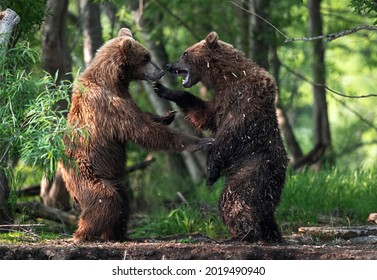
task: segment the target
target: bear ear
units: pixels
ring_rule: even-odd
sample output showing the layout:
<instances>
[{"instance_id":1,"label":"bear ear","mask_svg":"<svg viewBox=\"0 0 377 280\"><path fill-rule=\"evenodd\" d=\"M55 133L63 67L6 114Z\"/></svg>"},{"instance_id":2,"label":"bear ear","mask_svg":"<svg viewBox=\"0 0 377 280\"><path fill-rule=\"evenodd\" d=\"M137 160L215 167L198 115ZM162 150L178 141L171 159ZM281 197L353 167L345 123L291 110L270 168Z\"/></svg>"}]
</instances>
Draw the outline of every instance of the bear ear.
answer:
<instances>
[{"instance_id":1,"label":"bear ear","mask_svg":"<svg viewBox=\"0 0 377 280\"><path fill-rule=\"evenodd\" d=\"M218 35L215 31L211 31L213 32L210 32L207 36L205 40L209 47L215 47L217 45L218 39Z\"/></svg>"},{"instance_id":2,"label":"bear ear","mask_svg":"<svg viewBox=\"0 0 377 280\"><path fill-rule=\"evenodd\" d=\"M134 41L128 38L125 38L121 40L120 45L121 46L119 46L122 53L125 57L128 55L130 50L132 46L132 41Z\"/></svg>"},{"instance_id":3,"label":"bear ear","mask_svg":"<svg viewBox=\"0 0 377 280\"><path fill-rule=\"evenodd\" d=\"M131 30L127 28L123 28L121 29L120 29L118 33L118 37L127 37L125 36L133 38L133 36Z\"/></svg>"}]
</instances>

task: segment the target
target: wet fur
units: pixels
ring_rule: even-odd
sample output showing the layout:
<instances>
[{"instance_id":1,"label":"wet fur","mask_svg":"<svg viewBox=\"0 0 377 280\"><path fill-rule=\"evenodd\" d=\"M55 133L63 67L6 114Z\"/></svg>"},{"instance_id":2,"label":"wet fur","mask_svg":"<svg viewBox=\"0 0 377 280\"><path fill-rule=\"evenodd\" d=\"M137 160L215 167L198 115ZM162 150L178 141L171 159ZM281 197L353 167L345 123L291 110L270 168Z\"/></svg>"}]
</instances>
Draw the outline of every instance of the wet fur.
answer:
<instances>
[{"instance_id":1,"label":"wet fur","mask_svg":"<svg viewBox=\"0 0 377 280\"><path fill-rule=\"evenodd\" d=\"M65 137L66 155L73 160L67 163L61 163L63 175L66 185L74 201L79 205L81 212L77 229L74 234L74 241L103 240L121 241L126 239L127 228L130 212L129 200L130 196L128 191L122 183L125 172L125 164L127 159L125 145L128 140L132 141L147 150L180 151L187 150L192 151L206 147L209 142L205 139L200 139L183 134L170 129L164 125L170 123L174 118L174 112L169 113L165 116L158 116L141 110L133 100L128 90L130 82L134 80L143 80L149 77L159 78L163 71L150 61L145 61L145 56L150 56L148 51L130 36L128 31L113 39L99 49L92 63L81 75L75 85L72 95L71 107L68 115L69 131Z\"/></svg>"},{"instance_id":2,"label":"wet fur","mask_svg":"<svg viewBox=\"0 0 377 280\"><path fill-rule=\"evenodd\" d=\"M198 130L209 130L215 132L215 142L208 152L207 165L207 183L212 186L222 174L226 177L226 182L219 201L219 208L223 221L234 239L252 242L258 241L273 242L280 242L282 238L279 228L274 218L274 213L281 197L285 179L285 173L288 160L278 126L275 103L277 92L276 84L272 76L232 46L217 39L217 34L212 32L202 41L188 48L183 56L175 63L169 65L172 72L181 67L189 70L192 81L188 82L188 87L199 81L214 91L213 99L205 102L187 91L171 90L158 83L154 85L156 94L161 97L174 102L183 110L187 120L193 124Z\"/></svg>"}]
</instances>

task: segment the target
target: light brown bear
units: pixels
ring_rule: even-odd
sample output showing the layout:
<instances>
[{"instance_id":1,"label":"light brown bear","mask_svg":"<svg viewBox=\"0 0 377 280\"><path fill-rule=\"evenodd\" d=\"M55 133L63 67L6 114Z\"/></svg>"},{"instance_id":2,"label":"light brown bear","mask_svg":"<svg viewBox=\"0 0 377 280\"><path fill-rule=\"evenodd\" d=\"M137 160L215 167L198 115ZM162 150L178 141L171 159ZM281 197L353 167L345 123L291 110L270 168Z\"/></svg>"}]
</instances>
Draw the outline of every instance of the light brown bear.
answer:
<instances>
[{"instance_id":1,"label":"light brown bear","mask_svg":"<svg viewBox=\"0 0 377 280\"><path fill-rule=\"evenodd\" d=\"M168 114L165 118L142 111L133 100L129 92L129 83L134 80L148 80L153 81L162 77L163 71L151 61L151 55L144 47L133 38L130 30L125 28L120 30L117 38L112 39L103 45L97 52L93 61L81 75L73 90L71 106L68 116L69 132L65 138L66 154L71 159L70 163L62 164L63 177L67 187L73 199L81 209L78 227L74 234L74 241L100 240L125 241L130 210L129 201L129 194L122 182L125 173L126 153L125 147L126 141L130 140L147 150L180 151L186 150L193 151L205 148L212 143L210 139L200 139L177 132L163 125L171 122L175 114Z\"/></svg>"},{"instance_id":2,"label":"light brown bear","mask_svg":"<svg viewBox=\"0 0 377 280\"><path fill-rule=\"evenodd\" d=\"M221 174L227 179L219 201L219 208L221 216L224 222L234 239L252 242L260 240L267 242L278 242L282 240L281 233L274 217L275 210L280 200L285 180L285 175L288 159L279 130L275 104L277 89L274 78L267 71L260 67L231 45L219 40L216 32L211 32L205 39L187 49L177 62L165 66L171 74L184 77L183 86L187 88L201 82L207 87L214 90L214 98L209 101L203 101L189 92L178 90L171 90L158 83L154 85L156 94L161 97L174 102L182 109L187 119L199 130L209 130L215 132L215 141L208 151L207 166L207 182L210 186L217 181Z\"/></svg>"}]
</instances>

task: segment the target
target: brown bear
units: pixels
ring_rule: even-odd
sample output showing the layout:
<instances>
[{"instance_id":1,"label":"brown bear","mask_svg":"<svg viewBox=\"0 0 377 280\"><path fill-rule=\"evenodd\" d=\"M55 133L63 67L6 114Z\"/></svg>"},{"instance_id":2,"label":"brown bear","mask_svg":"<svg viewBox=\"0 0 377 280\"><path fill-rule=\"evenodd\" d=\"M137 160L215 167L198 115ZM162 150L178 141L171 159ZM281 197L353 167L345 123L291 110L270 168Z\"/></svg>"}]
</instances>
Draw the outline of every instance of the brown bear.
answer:
<instances>
[{"instance_id":1,"label":"brown bear","mask_svg":"<svg viewBox=\"0 0 377 280\"><path fill-rule=\"evenodd\" d=\"M223 221L232 235L232 239L250 241L281 242L282 236L274 217L275 210L280 200L285 180L285 175L288 159L278 126L275 103L277 89L274 78L265 70L260 67L231 45L219 40L216 32L211 32L205 39L190 47L186 50L177 62L165 66L171 74L184 77L183 86L187 88L201 82L208 88L214 89L214 98L209 101L203 101L189 92L177 90L171 90L158 83L153 84L158 96L174 102L180 107L189 121L199 130L209 130L215 133L215 141L208 151L207 164L207 184L211 185L217 181L221 174L225 176L226 183L219 200L219 208Z\"/></svg>"},{"instance_id":2,"label":"brown bear","mask_svg":"<svg viewBox=\"0 0 377 280\"><path fill-rule=\"evenodd\" d=\"M201 139L183 134L164 126L172 121L174 114L168 114L165 118L149 113L143 112L132 99L129 90L129 83L134 80L148 80L152 81L161 78L164 73L157 65L152 62L150 52L133 38L130 29L121 29L117 38L112 39L103 45L97 52L93 61L79 78L73 90L71 105L68 116L69 131L65 138L66 154L71 160L61 164L66 185L73 199L81 209L78 227L74 234L74 241L99 240L125 241L130 210L129 203L129 192L121 185L125 172L126 155L125 146L127 140L133 141L144 149L151 150L176 151L205 149L211 143L212 139Z\"/></svg>"}]
</instances>

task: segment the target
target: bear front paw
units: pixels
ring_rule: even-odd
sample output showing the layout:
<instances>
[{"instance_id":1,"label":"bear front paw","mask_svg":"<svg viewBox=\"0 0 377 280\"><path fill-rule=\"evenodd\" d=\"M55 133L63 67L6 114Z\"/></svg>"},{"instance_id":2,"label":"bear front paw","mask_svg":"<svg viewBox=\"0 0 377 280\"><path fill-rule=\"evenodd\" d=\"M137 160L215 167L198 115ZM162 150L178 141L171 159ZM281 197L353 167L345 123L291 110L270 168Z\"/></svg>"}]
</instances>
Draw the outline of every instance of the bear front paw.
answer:
<instances>
[{"instance_id":1,"label":"bear front paw","mask_svg":"<svg viewBox=\"0 0 377 280\"><path fill-rule=\"evenodd\" d=\"M157 96L159 96L161 98L167 98L167 91L170 90L161 84L162 83L157 82L153 82L152 85L152 87Z\"/></svg>"},{"instance_id":2,"label":"bear front paw","mask_svg":"<svg viewBox=\"0 0 377 280\"><path fill-rule=\"evenodd\" d=\"M165 116L161 117L161 123L165 125L168 125L172 123L175 118L177 112L175 111L169 111Z\"/></svg>"},{"instance_id":3,"label":"bear front paw","mask_svg":"<svg viewBox=\"0 0 377 280\"><path fill-rule=\"evenodd\" d=\"M199 142L199 150L206 151L208 151L213 144L215 140L214 138L201 138Z\"/></svg>"},{"instance_id":4,"label":"bear front paw","mask_svg":"<svg viewBox=\"0 0 377 280\"><path fill-rule=\"evenodd\" d=\"M211 147L214 141L214 139L212 138L198 138L193 141L195 142L191 142L186 148L187 151L191 152L200 151L198 150L206 151Z\"/></svg>"}]
</instances>

